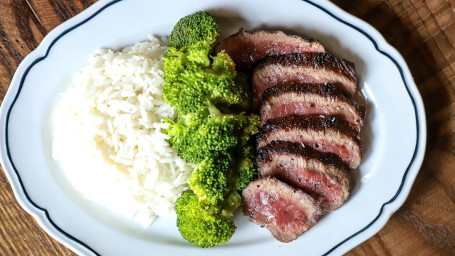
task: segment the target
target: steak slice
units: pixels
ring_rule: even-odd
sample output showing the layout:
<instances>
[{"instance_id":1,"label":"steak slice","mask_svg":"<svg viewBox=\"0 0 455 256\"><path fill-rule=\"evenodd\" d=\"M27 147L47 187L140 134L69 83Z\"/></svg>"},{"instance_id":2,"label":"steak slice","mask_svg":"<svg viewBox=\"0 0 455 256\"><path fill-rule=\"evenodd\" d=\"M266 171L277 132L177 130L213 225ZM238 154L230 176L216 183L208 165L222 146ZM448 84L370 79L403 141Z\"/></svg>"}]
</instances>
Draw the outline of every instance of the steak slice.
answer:
<instances>
[{"instance_id":1,"label":"steak slice","mask_svg":"<svg viewBox=\"0 0 455 256\"><path fill-rule=\"evenodd\" d=\"M328 115L339 116L345 121L355 125L358 133L362 127L365 115L365 108L360 106L350 99L344 96L338 85L330 84L322 84L318 85L306 84L287 84L283 85L277 85L265 90L262 97L259 113L261 117L261 123L263 124L269 119L293 115Z\"/></svg>"},{"instance_id":2,"label":"steak slice","mask_svg":"<svg viewBox=\"0 0 455 256\"><path fill-rule=\"evenodd\" d=\"M252 86L254 94L253 98L254 106L257 108L264 91L269 88L279 84L299 83L316 84L338 84L343 92L350 97L353 96L357 89L357 81L354 64L346 60L337 58L329 53L310 53L308 54L291 54L279 56L274 56L266 57L257 64L252 73Z\"/></svg>"},{"instance_id":3,"label":"steak slice","mask_svg":"<svg viewBox=\"0 0 455 256\"><path fill-rule=\"evenodd\" d=\"M223 50L232 58L240 70L250 69L256 62L265 57L273 55L280 55L292 53L321 53L325 52L324 46L318 41L305 39L295 35L288 35L281 31L276 31L272 32L260 30L250 32L241 28L238 32L224 39L220 44L216 46L215 52Z\"/></svg>"},{"instance_id":4,"label":"steak slice","mask_svg":"<svg viewBox=\"0 0 455 256\"><path fill-rule=\"evenodd\" d=\"M260 178L251 182L243 189L242 194L243 211L245 216L251 221L262 227L266 227L276 239L282 242L290 242L296 239L301 235L312 227L323 213L318 204L312 197L300 190L292 187L283 182L271 177Z\"/></svg>"},{"instance_id":5,"label":"steak slice","mask_svg":"<svg viewBox=\"0 0 455 256\"><path fill-rule=\"evenodd\" d=\"M360 165L362 154L360 149L361 143L355 127L335 116L287 116L266 121L264 125L259 130L257 137L257 148L261 148L273 141L287 141L301 143L308 145L319 151L323 152L336 154L340 159L352 169L356 169Z\"/></svg>"},{"instance_id":6,"label":"steak slice","mask_svg":"<svg viewBox=\"0 0 455 256\"><path fill-rule=\"evenodd\" d=\"M284 141L275 141L259 149L257 155L258 171L259 177L273 176L297 188L301 189L305 192L313 196L316 200L321 202L321 208L325 211L332 211L338 209L349 197L351 189L351 179L347 168L339 159L336 155L329 153L323 153L301 143L297 143Z\"/></svg>"}]
</instances>

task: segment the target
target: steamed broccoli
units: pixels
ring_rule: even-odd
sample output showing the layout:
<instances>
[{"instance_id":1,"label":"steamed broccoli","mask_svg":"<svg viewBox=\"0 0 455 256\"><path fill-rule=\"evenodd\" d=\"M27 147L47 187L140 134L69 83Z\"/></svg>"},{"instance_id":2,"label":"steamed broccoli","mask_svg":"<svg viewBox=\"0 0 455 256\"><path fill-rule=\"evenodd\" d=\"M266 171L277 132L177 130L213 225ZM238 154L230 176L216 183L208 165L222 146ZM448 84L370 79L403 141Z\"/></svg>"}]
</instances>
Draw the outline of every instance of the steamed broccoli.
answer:
<instances>
[{"instance_id":1,"label":"steamed broccoli","mask_svg":"<svg viewBox=\"0 0 455 256\"><path fill-rule=\"evenodd\" d=\"M185 46L204 43L213 44L219 34L219 27L217 23L213 17L209 13L205 11L200 11L193 14L180 19L178 23L174 27L172 32L169 37L169 46L179 49Z\"/></svg>"},{"instance_id":2,"label":"steamed broccoli","mask_svg":"<svg viewBox=\"0 0 455 256\"><path fill-rule=\"evenodd\" d=\"M179 116L176 121L170 120L166 120L170 125L165 132L170 137L168 141L173 148L176 149L179 156L188 162L194 163L198 163L207 158L212 157L213 153L228 151L239 145L243 137L250 137L253 133L244 134L244 129L256 124L258 119L257 115L247 115L243 112L238 114L224 114L209 102L208 108L198 113L193 113Z\"/></svg>"},{"instance_id":3,"label":"steamed broccoli","mask_svg":"<svg viewBox=\"0 0 455 256\"><path fill-rule=\"evenodd\" d=\"M214 154L212 157L207 158L197 165L188 181L189 186L196 195L200 201L206 204L216 205L225 198L230 189L229 184L230 186L229 178L231 171L231 167L232 159L231 155L222 152Z\"/></svg>"},{"instance_id":4,"label":"steamed broccoli","mask_svg":"<svg viewBox=\"0 0 455 256\"><path fill-rule=\"evenodd\" d=\"M200 202L195 194L191 190L187 190L179 197L176 203L177 222L177 226L183 238L193 244L203 248L216 246L226 242L231 238L236 228L232 218L232 213L230 210L226 211L213 205L205 205Z\"/></svg>"},{"instance_id":5,"label":"steamed broccoli","mask_svg":"<svg viewBox=\"0 0 455 256\"><path fill-rule=\"evenodd\" d=\"M244 113L232 114L224 114L211 104L209 108L203 112L184 115L180 116L176 122L171 121L167 133L172 147L176 148L178 153L182 158L193 161L196 165L188 182L191 190L184 193L177 201L177 224L183 237L193 244L202 247L208 247L218 245L229 240L235 229L232 220L234 212L240 205L241 197L239 193L256 175L256 170L254 158L254 148L251 142L251 136L257 132L259 121L258 115L248 115Z\"/></svg>"},{"instance_id":6,"label":"steamed broccoli","mask_svg":"<svg viewBox=\"0 0 455 256\"><path fill-rule=\"evenodd\" d=\"M241 192L245 186L253 180L257 176L257 172L254 155L254 148L252 145L248 145L243 148L242 153L238 156L237 167L238 172L238 176L234 184L234 190Z\"/></svg>"},{"instance_id":7,"label":"steamed broccoli","mask_svg":"<svg viewBox=\"0 0 455 256\"><path fill-rule=\"evenodd\" d=\"M249 89L244 86L246 83L246 78L242 77L243 81L240 81L235 70L235 64L228 54L223 51L214 56L210 56L210 52L218 34L219 28L212 16L206 12L197 12L195 14L182 18L175 26L169 38L169 42L170 46L164 59L165 80L166 84L163 93L163 97L167 102L176 107L177 111L183 114L199 112L206 108L210 102L217 106L237 105L244 109L248 108L250 103L249 96Z\"/></svg>"},{"instance_id":8,"label":"steamed broccoli","mask_svg":"<svg viewBox=\"0 0 455 256\"><path fill-rule=\"evenodd\" d=\"M237 147L235 156L237 160L237 164L238 176L237 180L234 186L235 190L240 191L250 182L256 177L257 172L254 155L255 149L252 142L252 136L258 132L258 127L260 123L260 118L256 115L250 115L248 119L248 123L243 127L242 134L240 137L240 141Z\"/></svg>"},{"instance_id":9,"label":"steamed broccoli","mask_svg":"<svg viewBox=\"0 0 455 256\"><path fill-rule=\"evenodd\" d=\"M202 51L198 49L191 48L179 50L168 48L168 53L164 60L165 80L166 84L163 93L163 97L167 102L176 107L177 111L184 114L198 112L202 111L210 102L215 105L237 105L244 109L248 108L250 104L248 89L244 85L245 81L240 81L236 78L235 65L231 58L223 51L209 59L208 51Z\"/></svg>"},{"instance_id":10,"label":"steamed broccoli","mask_svg":"<svg viewBox=\"0 0 455 256\"><path fill-rule=\"evenodd\" d=\"M168 141L182 159L195 164L192 174L188 181L190 190L184 192L176 202L177 222L181 235L192 244L202 247L210 247L227 242L236 230L232 219L235 211L240 205L241 199L240 192L256 175L254 156L254 148L251 142L251 136L258 132L259 116L245 112L250 106L250 90L246 75L239 75L235 69L235 64L228 54L222 51L211 57L212 47L219 33L219 28L212 16L206 12L198 12L180 20L175 26L169 38L169 47L164 61L165 83L162 97L176 109L177 118L165 120L169 125L165 132L169 137Z\"/></svg>"}]
</instances>

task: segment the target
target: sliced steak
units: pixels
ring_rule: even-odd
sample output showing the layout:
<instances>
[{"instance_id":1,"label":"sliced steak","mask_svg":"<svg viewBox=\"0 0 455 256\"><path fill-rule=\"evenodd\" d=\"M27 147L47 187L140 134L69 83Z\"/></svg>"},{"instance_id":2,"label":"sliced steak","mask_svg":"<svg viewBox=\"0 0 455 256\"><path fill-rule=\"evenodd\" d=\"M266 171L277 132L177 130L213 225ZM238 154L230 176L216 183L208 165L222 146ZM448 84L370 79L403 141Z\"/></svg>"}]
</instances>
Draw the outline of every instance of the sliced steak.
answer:
<instances>
[{"instance_id":1,"label":"sliced steak","mask_svg":"<svg viewBox=\"0 0 455 256\"><path fill-rule=\"evenodd\" d=\"M262 124L269 119L294 115L328 115L339 116L344 120L356 126L358 132L363 125L365 114L365 108L360 106L352 100L345 97L340 89L338 85L330 84L322 84L318 85L306 84L286 84L284 85L277 85L264 91L262 98L259 112L261 117Z\"/></svg>"},{"instance_id":2,"label":"sliced steak","mask_svg":"<svg viewBox=\"0 0 455 256\"><path fill-rule=\"evenodd\" d=\"M319 41L313 40L308 40L295 35L288 35L281 31L277 31L271 32L262 30L250 32L241 28L238 32L224 39L215 49L216 52L223 50L233 59L239 69L243 70L251 68L256 62L265 57L275 55L280 55L292 53L321 53L325 52L324 46Z\"/></svg>"},{"instance_id":3,"label":"sliced steak","mask_svg":"<svg viewBox=\"0 0 455 256\"><path fill-rule=\"evenodd\" d=\"M270 176L271 175L289 184L301 189L305 192L313 196L316 200L321 202L321 208L325 211L330 211L338 209L349 197L351 189L351 181L347 167L342 163L336 155L329 153L323 153L301 143L297 143L284 141L275 141L259 149L257 154L258 172L260 177Z\"/></svg>"},{"instance_id":4,"label":"sliced steak","mask_svg":"<svg viewBox=\"0 0 455 256\"><path fill-rule=\"evenodd\" d=\"M243 214L248 217L250 221L267 228L276 239L282 242L290 242L296 239L314 225L322 214L318 204L312 197L298 189L292 187L283 182L271 177L266 177L255 180L248 184L242 191Z\"/></svg>"},{"instance_id":5,"label":"sliced steak","mask_svg":"<svg viewBox=\"0 0 455 256\"><path fill-rule=\"evenodd\" d=\"M316 84L338 84L343 92L350 97L357 91L357 82L354 65L353 63L343 59L339 59L328 53L316 53L314 54L291 54L279 56L273 56L267 57L260 61L254 69L252 76L252 86L254 94L253 98L254 106L257 108L264 91L269 88L279 84L299 83Z\"/></svg>"},{"instance_id":6,"label":"sliced steak","mask_svg":"<svg viewBox=\"0 0 455 256\"><path fill-rule=\"evenodd\" d=\"M273 141L287 141L301 143L308 145L321 152L334 153L345 163L352 169L356 169L360 165L362 154L360 149L361 143L355 127L345 122L341 118L334 116L287 116L266 121L257 134L257 147L260 148L268 144Z\"/></svg>"}]
</instances>

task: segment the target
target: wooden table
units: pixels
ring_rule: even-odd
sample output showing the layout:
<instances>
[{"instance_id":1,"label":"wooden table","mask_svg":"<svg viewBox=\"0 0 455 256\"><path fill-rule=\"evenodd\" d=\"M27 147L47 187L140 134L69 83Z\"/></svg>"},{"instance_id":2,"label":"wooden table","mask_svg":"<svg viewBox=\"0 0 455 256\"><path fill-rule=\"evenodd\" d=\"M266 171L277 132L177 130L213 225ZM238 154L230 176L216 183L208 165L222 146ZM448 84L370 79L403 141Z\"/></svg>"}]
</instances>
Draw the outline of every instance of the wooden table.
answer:
<instances>
[{"instance_id":1,"label":"wooden table","mask_svg":"<svg viewBox=\"0 0 455 256\"><path fill-rule=\"evenodd\" d=\"M407 201L393 216L384 228L377 234L348 253L348 255L455 255L455 88L455 0L333 0L338 6L370 23L382 33L385 37L404 57L409 65L424 101L426 109L428 130L428 143L425 160ZM0 99L4 97L16 68L25 56L38 46L43 37L56 26L93 4L95 0L0 0ZM74 255L71 251L47 235L38 225L35 220L18 205L4 173L0 171L0 255Z\"/></svg>"}]
</instances>

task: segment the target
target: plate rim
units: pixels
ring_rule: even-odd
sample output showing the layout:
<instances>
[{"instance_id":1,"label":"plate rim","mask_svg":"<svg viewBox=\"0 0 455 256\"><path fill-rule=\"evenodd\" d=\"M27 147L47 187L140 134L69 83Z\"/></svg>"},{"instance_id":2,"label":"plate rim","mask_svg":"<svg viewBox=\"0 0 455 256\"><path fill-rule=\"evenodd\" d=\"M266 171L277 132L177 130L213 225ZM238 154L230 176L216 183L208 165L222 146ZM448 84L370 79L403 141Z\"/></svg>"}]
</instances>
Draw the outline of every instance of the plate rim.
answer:
<instances>
[{"instance_id":1,"label":"plate rim","mask_svg":"<svg viewBox=\"0 0 455 256\"><path fill-rule=\"evenodd\" d=\"M37 48L30 53L21 63L17 69L3 102L0 113L1 117L1 130L2 141L0 162L13 189L15 196L22 208L34 217L45 231L55 239L79 254L88 252L95 255L101 255L91 247L58 226L52 219L47 209L40 206L31 199L22 181L20 174L11 157L8 138L8 125L11 112L20 94L29 71L38 63L46 59L55 43L61 38L75 29L83 25L108 8L125 0L106 0L97 2L83 12L64 22L52 30L42 41ZM376 51L388 58L395 65L398 70L414 110L416 134L414 151L411 159L402 177L400 185L392 198L382 204L376 217L364 227L338 243L322 255L328 255L346 246L349 241L371 228L375 223L380 225L373 231L361 238L361 241L345 249L351 249L375 234L385 225L390 218L391 214L401 207L409 193L416 176L420 169L424 156L426 144L426 120L422 99L406 63L400 53L386 41L382 35L373 27L364 21L350 14L328 1L306 0L299 0L309 4L329 15L337 21L359 32L372 42ZM390 211L386 213L386 206L390 207ZM385 223L378 223L378 220L385 220ZM34 56L43 52L44 56Z\"/></svg>"}]
</instances>

